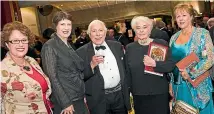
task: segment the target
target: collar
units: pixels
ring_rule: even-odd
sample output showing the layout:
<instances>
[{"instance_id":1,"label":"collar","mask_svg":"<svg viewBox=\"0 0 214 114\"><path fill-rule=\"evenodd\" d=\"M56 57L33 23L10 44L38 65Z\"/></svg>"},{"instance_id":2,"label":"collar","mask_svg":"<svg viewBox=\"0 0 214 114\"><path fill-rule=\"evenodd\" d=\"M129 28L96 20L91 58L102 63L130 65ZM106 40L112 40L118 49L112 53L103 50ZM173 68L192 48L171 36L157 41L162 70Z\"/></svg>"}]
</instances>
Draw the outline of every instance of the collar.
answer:
<instances>
[{"instance_id":1,"label":"collar","mask_svg":"<svg viewBox=\"0 0 214 114\"><path fill-rule=\"evenodd\" d=\"M94 50L96 50L95 47L97 46L101 46L102 45L106 47L107 49L108 46L106 42L104 41L101 45L97 45L92 42L92 43Z\"/></svg>"},{"instance_id":2,"label":"collar","mask_svg":"<svg viewBox=\"0 0 214 114\"><path fill-rule=\"evenodd\" d=\"M70 46L68 45L68 41L67 40L69 39L65 38L62 38L57 35L57 33L55 34L66 46Z\"/></svg>"}]
</instances>

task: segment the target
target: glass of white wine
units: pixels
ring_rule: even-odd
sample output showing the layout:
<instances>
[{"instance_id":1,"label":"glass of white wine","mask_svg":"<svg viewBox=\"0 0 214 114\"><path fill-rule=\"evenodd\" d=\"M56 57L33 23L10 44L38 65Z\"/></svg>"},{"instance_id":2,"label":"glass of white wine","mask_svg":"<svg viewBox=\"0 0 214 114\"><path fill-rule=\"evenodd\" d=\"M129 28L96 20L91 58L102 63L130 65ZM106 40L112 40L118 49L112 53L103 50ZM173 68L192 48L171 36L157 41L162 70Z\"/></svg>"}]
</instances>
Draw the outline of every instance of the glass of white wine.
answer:
<instances>
[{"instance_id":1,"label":"glass of white wine","mask_svg":"<svg viewBox=\"0 0 214 114\"><path fill-rule=\"evenodd\" d=\"M104 57L102 58L104 59L105 58L105 54L103 50L99 50L96 52L96 56ZM98 65L102 68L105 68L104 61L103 62Z\"/></svg>"}]
</instances>

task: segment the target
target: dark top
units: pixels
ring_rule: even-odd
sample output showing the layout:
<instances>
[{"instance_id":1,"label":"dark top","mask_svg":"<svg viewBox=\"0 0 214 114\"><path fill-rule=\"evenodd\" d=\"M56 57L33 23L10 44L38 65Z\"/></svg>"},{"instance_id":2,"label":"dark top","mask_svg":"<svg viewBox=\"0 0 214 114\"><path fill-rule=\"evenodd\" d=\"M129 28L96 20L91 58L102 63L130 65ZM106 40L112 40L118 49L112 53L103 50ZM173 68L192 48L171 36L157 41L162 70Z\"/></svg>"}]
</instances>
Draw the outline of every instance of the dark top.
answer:
<instances>
[{"instance_id":1,"label":"dark top","mask_svg":"<svg viewBox=\"0 0 214 114\"><path fill-rule=\"evenodd\" d=\"M41 53L42 60L44 73L49 77L51 83L52 89L52 93L53 97L52 99L54 104L57 104L61 107L56 107L62 110L73 104L73 101L79 100L84 98L85 87L83 79L83 75L84 65L83 67L84 62L83 61L76 53L72 48L67 46L56 34L53 34L51 39L44 44ZM61 112L57 110L56 112Z\"/></svg>"},{"instance_id":2,"label":"dark top","mask_svg":"<svg viewBox=\"0 0 214 114\"><path fill-rule=\"evenodd\" d=\"M77 49L86 44L89 42L87 38L88 37L83 38L79 37L81 38L78 38L74 44L76 48Z\"/></svg>"},{"instance_id":3,"label":"dark top","mask_svg":"<svg viewBox=\"0 0 214 114\"><path fill-rule=\"evenodd\" d=\"M168 36L167 32L154 28L153 28L151 32L150 38L157 39L162 39L168 42L170 41L170 37Z\"/></svg>"},{"instance_id":4,"label":"dark top","mask_svg":"<svg viewBox=\"0 0 214 114\"><path fill-rule=\"evenodd\" d=\"M105 40L110 40L117 41L114 36L113 38L112 38L108 36L106 36Z\"/></svg>"},{"instance_id":5,"label":"dark top","mask_svg":"<svg viewBox=\"0 0 214 114\"><path fill-rule=\"evenodd\" d=\"M214 45L214 26L209 29L210 35L213 43Z\"/></svg>"},{"instance_id":6,"label":"dark top","mask_svg":"<svg viewBox=\"0 0 214 114\"><path fill-rule=\"evenodd\" d=\"M29 46L28 51L26 55L31 57L35 59L38 58L40 58L36 53L34 48L30 47Z\"/></svg>"},{"instance_id":7,"label":"dark top","mask_svg":"<svg viewBox=\"0 0 214 114\"><path fill-rule=\"evenodd\" d=\"M147 95L160 94L167 93L168 91L168 86L169 84L167 78L165 73L163 77L161 76L159 76L151 74L145 74L144 71L144 66L145 68L143 61L144 55L147 55L148 50L149 46L144 46L140 45L137 41L127 45L125 59L126 57L126 62L127 74L129 79L128 83L133 95ZM157 72L159 72L166 73L172 71L175 65L175 63L173 59L172 61L171 55L171 51L172 50L168 49L166 60L167 61L160 61L156 62L156 67L153 69ZM153 42L158 43L164 45L168 47L167 43L163 40L158 39L154 39Z\"/></svg>"},{"instance_id":8,"label":"dark top","mask_svg":"<svg viewBox=\"0 0 214 114\"><path fill-rule=\"evenodd\" d=\"M115 39L120 42L123 46L127 46L125 45L129 44L129 40L124 34L120 33L118 33L116 37L115 35Z\"/></svg>"},{"instance_id":9,"label":"dark top","mask_svg":"<svg viewBox=\"0 0 214 114\"><path fill-rule=\"evenodd\" d=\"M6 55L8 50L6 48L2 47L1 48L1 61L4 59Z\"/></svg>"}]
</instances>

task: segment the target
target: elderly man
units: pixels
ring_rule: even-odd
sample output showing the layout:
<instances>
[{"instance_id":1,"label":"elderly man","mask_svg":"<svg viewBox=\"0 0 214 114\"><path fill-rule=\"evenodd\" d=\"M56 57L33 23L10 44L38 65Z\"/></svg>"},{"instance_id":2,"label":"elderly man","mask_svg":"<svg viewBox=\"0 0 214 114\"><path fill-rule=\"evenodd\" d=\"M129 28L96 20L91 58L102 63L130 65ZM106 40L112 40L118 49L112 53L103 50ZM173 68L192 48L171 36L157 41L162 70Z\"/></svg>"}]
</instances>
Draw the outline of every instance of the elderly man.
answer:
<instances>
[{"instance_id":1,"label":"elderly man","mask_svg":"<svg viewBox=\"0 0 214 114\"><path fill-rule=\"evenodd\" d=\"M78 55L84 60L84 67L85 65L84 73L84 77L86 89L86 98L90 113L91 114L127 114L127 110L130 110L130 106L128 88L127 88L124 65L124 54L122 49L122 45L118 42L109 40L105 41L107 29L105 25L102 21L98 20L94 20L89 24L87 33L88 32L91 42L83 46L77 50Z\"/></svg>"}]
</instances>

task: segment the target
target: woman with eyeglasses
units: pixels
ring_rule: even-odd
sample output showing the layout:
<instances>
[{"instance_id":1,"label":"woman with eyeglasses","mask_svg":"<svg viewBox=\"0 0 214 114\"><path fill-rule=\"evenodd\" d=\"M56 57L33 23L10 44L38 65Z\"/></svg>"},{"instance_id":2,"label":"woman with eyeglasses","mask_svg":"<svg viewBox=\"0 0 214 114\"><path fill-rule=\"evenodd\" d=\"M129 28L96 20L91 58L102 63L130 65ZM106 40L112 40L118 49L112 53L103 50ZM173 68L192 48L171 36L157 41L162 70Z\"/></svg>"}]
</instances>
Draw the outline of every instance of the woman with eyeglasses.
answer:
<instances>
[{"instance_id":1,"label":"woman with eyeglasses","mask_svg":"<svg viewBox=\"0 0 214 114\"><path fill-rule=\"evenodd\" d=\"M6 46L9 50L5 58L1 62L1 75L0 73L1 79L1 114L51 114L51 108L50 102L48 98L51 93L51 89L49 80L43 72L41 68L37 62L32 58L26 55L28 50L28 46L34 42L34 36L28 27L19 22L12 22L5 25L1 34L1 44Z\"/></svg>"}]
</instances>

